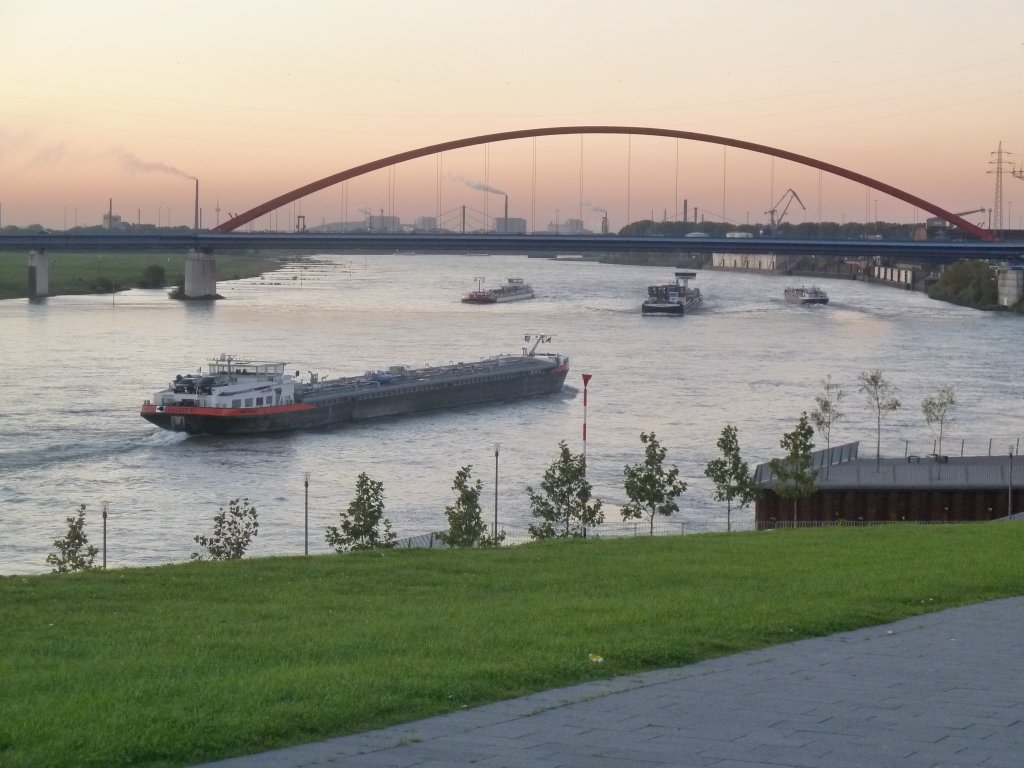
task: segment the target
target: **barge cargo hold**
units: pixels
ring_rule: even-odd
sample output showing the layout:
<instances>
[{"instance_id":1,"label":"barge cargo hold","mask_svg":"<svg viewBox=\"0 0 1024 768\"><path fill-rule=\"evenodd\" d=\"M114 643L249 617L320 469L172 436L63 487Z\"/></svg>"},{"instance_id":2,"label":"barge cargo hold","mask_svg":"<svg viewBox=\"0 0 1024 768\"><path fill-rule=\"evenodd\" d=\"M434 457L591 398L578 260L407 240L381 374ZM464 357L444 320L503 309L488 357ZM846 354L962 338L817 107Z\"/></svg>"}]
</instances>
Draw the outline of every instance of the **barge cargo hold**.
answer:
<instances>
[{"instance_id":1,"label":"barge cargo hold","mask_svg":"<svg viewBox=\"0 0 1024 768\"><path fill-rule=\"evenodd\" d=\"M476 361L418 368L398 365L352 377L322 379L311 373L308 382L286 373L287 363L244 360L225 355L209 362L206 372L181 375L143 404L139 415L162 429L193 434L253 434L313 428L440 409L507 401L556 393L562 389L569 367L569 357L536 351L539 344L551 341L551 336L535 336L533 347L517 355L500 355Z\"/></svg>"}]
</instances>

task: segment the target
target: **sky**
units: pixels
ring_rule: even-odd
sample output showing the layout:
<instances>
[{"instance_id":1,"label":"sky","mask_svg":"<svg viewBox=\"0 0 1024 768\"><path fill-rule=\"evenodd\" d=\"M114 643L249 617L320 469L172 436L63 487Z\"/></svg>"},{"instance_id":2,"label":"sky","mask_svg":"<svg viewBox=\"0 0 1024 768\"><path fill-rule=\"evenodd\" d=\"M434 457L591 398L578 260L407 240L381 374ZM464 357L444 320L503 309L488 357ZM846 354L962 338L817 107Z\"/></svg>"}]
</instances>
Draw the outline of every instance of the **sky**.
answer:
<instances>
[{"instance_id":1,"label":"sky","mask_svg":"<svg viewBox=\"0 0 1024 768\"><path fill-rule=\"evenodd\" d=\"M99 225L110 207L128 223L193 226L196 180L204 228L305 184L383 157L445 141L500 131L574 125L640 126L698 132L767 145L848 168L957 212L986 209L964 217L983 226L996 223L997 149L1003 145L1003 225L1019 227L1024 216L1024 181L1010 172L1024 166L1024 2L1013 0L812 1L552 0L415 0L173 1L160 4L121 0L0 0L0 226L40 224L51 229ZM787 221L922 221L930 215L869 188L786 161L707 143L627 135L571 135L486 144L405 163L319 192L253 223L259 229L292 230L302 215L307 226L383 213L411 224L418 216L439 216L444 224L465 205L472 217L510 215L539 230L555 221L580 217L593 230L605 214L613 232L631 220L700 217L739 224L767 222L767 212L788 197Z\"/></svg>"}]
</instances>

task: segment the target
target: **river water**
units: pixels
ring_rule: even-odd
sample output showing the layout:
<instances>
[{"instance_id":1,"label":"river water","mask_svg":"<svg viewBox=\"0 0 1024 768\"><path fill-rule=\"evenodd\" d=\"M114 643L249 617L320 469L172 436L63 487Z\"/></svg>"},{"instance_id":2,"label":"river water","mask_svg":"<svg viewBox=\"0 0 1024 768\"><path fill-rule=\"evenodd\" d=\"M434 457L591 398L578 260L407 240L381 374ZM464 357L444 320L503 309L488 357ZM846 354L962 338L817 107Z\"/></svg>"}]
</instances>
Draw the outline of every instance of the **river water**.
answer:
<instances>
[{"instance_id":1,"label":"river water","mask_svg":"<svg viewBox=\"0 0 1024 768\"><path fill-rule=\"evenodd\" d=\"M0 574L47 572L45 558L78 505L86 503L89 541L101 546L101 506L108 503L107 550L110 568L185 561L197 548L192 537L211 532L213 516L234 497L247 496L259 512L261 528L250 554L301 554L305 544L304 475L309 472L309 552L328 552L322 533L348 505L360 471L384 483L386 514L401 537L443 529L455 471L468 463L483 482L484 519L492 520L495 488L494 444L498 444L498 525L519 532L531 520L525 486L538 486L562 439L580 453L584 415L581 373L592 373L586 408L588 476L611 514L623 502L622 467L643 460L640 431L654 431L690 486L673 521L696 528L720 525L726 516L702 472L726 423L737 425L742 453L752 466L777 455L779 440L813 404L826 374L845 387L844 417L833 429L832 444L862 439L874 451L875 418L855 386L858 373L878 367L896 386L904 407L885 422L882 435L888 449L930 452L933 436L920 412L921 399L954 384L958 401L944 452L989 450L1004 453L1024 431L1022 318L950 306L909 291L849 281L822 281L832 300L828 307L799 307L783 302L783 288L800 281L778 276L700 271L695 282L706 296L703 310L683 318L642 317L638 308L649 283L672 281L672 269L505 256L324 256L257 279L219 283L226 300L204 305L170 301L163 290L134 290L116 295L55 297L35 305L22 300L0 301L8 395L0 408ZM242 438L191 437L160 431L140 418L137 406L174 377L221 353L290 361L290 368L328 375L353 374L394 364L432 364L520 351L525 333L553 335L545 350L569 355L572 369L562 394L517 403L427 414L317 431ZM487 288L510 277L524 277L538 292L535 300L488 306L462 305L459 296L474 287L478 276ZM749 509L733 520L750 520Z\"/></svg>"}]
</instances>

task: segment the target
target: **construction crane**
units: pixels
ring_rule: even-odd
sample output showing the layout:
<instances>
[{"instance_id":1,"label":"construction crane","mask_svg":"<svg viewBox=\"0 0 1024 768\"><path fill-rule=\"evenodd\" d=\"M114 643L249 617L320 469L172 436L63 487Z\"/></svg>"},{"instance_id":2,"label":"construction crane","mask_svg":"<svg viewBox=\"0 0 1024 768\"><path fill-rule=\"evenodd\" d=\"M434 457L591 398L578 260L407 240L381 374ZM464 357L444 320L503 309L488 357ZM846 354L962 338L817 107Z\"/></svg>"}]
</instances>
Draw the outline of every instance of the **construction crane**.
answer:
<instances>
[{"instance_id":1,"label":"construction crane","mask_svg":"<svg viewBox=\"0 0 1024 768\"><path fill-rule=\"evenodd\" d=\"M974 214L979 213L984 213L988 210L984 207L968 211L958 212L954 215L961 216L965 216Z\"/></svg>"},{"instance_id":2,"label":"construction crane","mask_svg":"<svg viewBox=\"0 0 1024 768\"><path fill-rule=\"evenodd\" d=\"M795 191L791 187L783 194L773 208L765 212L770 218L769 228L773 234L780 225L790 205L794 199L799 203L802 209L806 210L806 208ZM780 206L785 202L785 206L779 211Z\"/></svg>"},{"instance_id":3,"label":"construction crane","mask_svg":"<svg viewBox=\"0 0 1024 768\"><path fill-rule=\"evenodd\" d=\"M930 230L939 230L948 228L950 225L944 218L935 216L937 217L929 217L926 222L926 227ZM983 207L972 210L954 213L957 216L966 216L978 213L985 213L988 209ZM983 223L978 226L984 226Z\"/></svg>"}]
</instances>

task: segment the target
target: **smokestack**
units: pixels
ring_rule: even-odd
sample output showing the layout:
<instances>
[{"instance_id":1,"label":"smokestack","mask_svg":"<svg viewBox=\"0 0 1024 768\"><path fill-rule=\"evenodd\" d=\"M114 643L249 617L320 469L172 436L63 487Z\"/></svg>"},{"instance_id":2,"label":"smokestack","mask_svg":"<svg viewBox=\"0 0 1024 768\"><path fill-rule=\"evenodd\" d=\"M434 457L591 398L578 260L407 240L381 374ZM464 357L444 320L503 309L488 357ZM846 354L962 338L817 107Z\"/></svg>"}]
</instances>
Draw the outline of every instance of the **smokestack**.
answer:
<instances>
[{"instance_id":1,"label":"smokestack","mask_svg":"<svg viewBox=\"0 0 1024 768\"><path fill-rule=\"evenodd\" d=\"M508 196L506 193L504 201L504 217L507 224L508 216Z\"/></svg>"},{"instance_id":2,"label":"smokestack","mask_svg":"<svg viewBox=\"0 0 1024 768\"><path fill-rule=\"evenodd\" d=\"M684 199L683 206L683 221L688 223L688 199Z\"/></svg>"},{"instance_id":3,"label":"smokestack","mask_svg":"<svg viewBox=\"0 0 1024 768\"><path fill-rule=\"evenodd\" d=\"M199 184L198 179L195 179L195 194L194 229L198 231L199 227Z\"/></svg>"},{"instance_id":4,"label":"smokestack","mask_svg":"<svg viewBox=\"0 0 1024 768\"><path fill-rule=\"evenodd\" d=\"M112 229L112 198L108 198L108 220L107 225L108 229Z\"/></svg>"}]
</instances>

